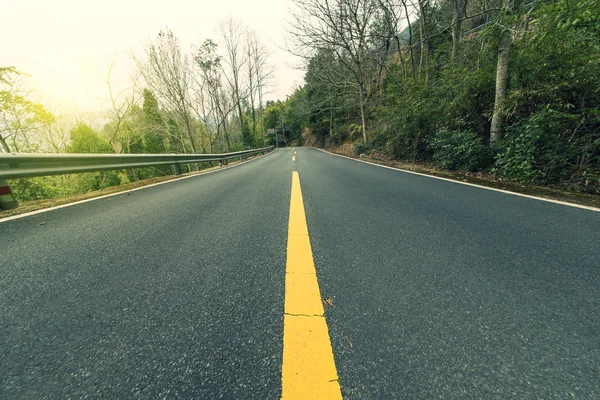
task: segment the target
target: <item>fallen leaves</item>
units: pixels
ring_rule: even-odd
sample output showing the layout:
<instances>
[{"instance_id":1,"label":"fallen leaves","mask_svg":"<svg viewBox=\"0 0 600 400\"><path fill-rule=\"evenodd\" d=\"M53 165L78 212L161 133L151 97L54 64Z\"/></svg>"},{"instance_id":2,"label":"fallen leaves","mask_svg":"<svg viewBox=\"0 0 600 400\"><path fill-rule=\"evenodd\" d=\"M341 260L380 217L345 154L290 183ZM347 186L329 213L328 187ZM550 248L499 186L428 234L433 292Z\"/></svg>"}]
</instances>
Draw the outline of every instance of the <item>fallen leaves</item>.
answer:
<instances>
[{"instance_id":1,"label":"fallen leaves","mask_svg":"<svg viewBox=\"0 0 600 400\"><path fill-rule=\"evenodd\" d=\"M350 350L351 349L353 348L353 344L352 343L348 338L349 337L344 336L344 337L347 341L349 345Z\"/></svg>"},{"instance_id":2,"label":"fallen leaves","mask_svg":"<svg viewBox=\"0 0 600 400\"><path fill-rule=\"evenodd\" d=\"M323 304L327 307L334 307L334 305L330 297L327 297L322 299Z\"/></svg>"}]
</instances>

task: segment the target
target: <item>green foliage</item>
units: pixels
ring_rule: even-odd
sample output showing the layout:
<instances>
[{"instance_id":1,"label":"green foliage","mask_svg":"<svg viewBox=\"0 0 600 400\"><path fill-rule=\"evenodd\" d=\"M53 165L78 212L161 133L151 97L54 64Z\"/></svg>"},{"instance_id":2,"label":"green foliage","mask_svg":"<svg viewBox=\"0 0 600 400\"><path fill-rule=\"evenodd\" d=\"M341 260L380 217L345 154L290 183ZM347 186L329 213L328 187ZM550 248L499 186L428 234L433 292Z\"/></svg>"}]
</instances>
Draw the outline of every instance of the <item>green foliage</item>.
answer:
<instances>
[{"instance_id":1,"label":"green foliage","mask_svg":"<svg viewBox=\"0 0 600 400\"><path fill-rule=\"evenodd\" d=\"M242 138L245 148L252 148L255 144L255 138L249 126L248 119L244 117L243 122L244 122L242 128Z\"/></svg>"},{"instance_id":2,"label":"green foliage","mask_svg":"<svg viewBox=\"0 0 600 400\"><path fill-rule=\"evenodd\" d=\"M536 26L526 43L517 43L512 62L511 85L504 111L509 125L506 129L506 136L499 148L495 169L502 176L524 182L531 182L590 192L600 192L600 186L596 177L600 174L600 91L600 27L598 23L599 10L597 1L584 0L568 3L563 0L542 7L535 11Z\"/></svg>"},{"instance_id":3,"label":"green foliage","mask_svg":"<svg viewBox=\"0 0 600 400\"><path fill-rule=\"evenodd\" d=\"M600 193L600 19L600 6L596 0L561 0L551 3L535 3L532 8L518 9L513 18L515 25L510 53L508 93L501 110L504 120L504 139L493 149L489 148L490 119L494 108L496 70L500 24L492 24L482 30L479 26L491 18L502 18L492 12L463 22L462 31L474 29L473 33L463 36L453 57L450 29L428 39L427 66L420 66L422 49L410 49L405 42L397 44L402 48L387 59L380 73L380 84L370 84L368 109L369 146L354 145L356 154L364 153L371 147L383 149L391 157L402 160L430 163L452 170L491 170L506 179L596 193ZM351 94L344 92L348 80L341 61L344 57L322 49L309 61L305 87L310 118L308 127L327 144L358 140L354 127L360 126L360 116ZM455 3L444 1L433 11L436 23L449 27L452 22ZM382 16L372 28L384 36L389 22ZM418 20L413 25L413 44L418 38ZM411 51L417 69L411 69ZM390 42L379 44L389 50ZM408 31L400 36L406 41Z\"/></svg>"},{"instance_id":4,"label":"green foliage","mask_svg":"<svg viewBox=\"0 0 600 400\"><path fill-rule=\"evenodd\" d=\"M362 140L358 140L353 143L353 148L355 155L366 154L368 154L372 148L370 144L369 143L365 144Z\"/></svg>"},{"instance_id":5,"label":"green foliage","mask_svg":"<svg viewBox=\"0 0 600 400\"><path fill-rule=\"evenodd\" d=\"M32 101L28 98L29 94L24 92L19 89L19 79L22 74L13 67L0 67L0 150L7 152L18 152L37 151L39 148L39 141L35 134L44 127L49 125L55 121L54 115L46 110L43 105Z\"/></svg>"},{"instance_id":6,"label":"green foliage","mask_svg":"<svg viewBox=\"0 0 600 400\"><path fill-rule=\"evenodd\" d=\"M598 115L592 115L581 117L568 113L547 109L536 113L524 120L510 127L505 138L500 144L496 158L495 172L504 177L521 182L533 182L579 190L594 192L600 190L600 134L588 134L576 141L577 128L594 120L596 127L600 126L600 119Z\"/></svg>"},{"instance_id":7,"label":"green foliage","mask_svg":"<svg viewBox=\"0 0 600 400\"><path fill-rule=\"evenodd\" d=\"M114 150L111 145L89 126L83 123L80 123L70 130L70 137L71 143L67 150L70 153L114 153Z\"/></svg>"},{"instance_id":8,"label":"green foliage","mask_svg":"<svg viewBox=\"0 0 600 400\"><path fill-rule=\"evenodd\" d=\"M433 163L442 168L450 170L469 171L476 171L484 168L489 164L492 159L490 150L479 135L471 131L449 131L446 129L441 129L436 134L432 140L430 145L433 151Z\"/></svg>"},{"instance_id":9,"label":"green foliage","mask_svg":"<svg viewBox=\"0 0 600 400\"><path fill-rule=\"evenodd\" d=\"M8 180L14 194L19 201L26 201L57 197L61 194L61 190L54 183L51 179L47 179L47 177L38 177L34 178Z\"/></svg>"},{"instance_id":10,"label":"green foliage","mask_svg":"<svg viewBox=\"0 0 600 400\"><path fill-rule=\"evenodd\" d=\"M81 122L70 131L71 144L66 151L70 153L83 153L98 154L115 153L111 145L89 126ZM86 173L74 175L73 184L76 193L83 193L121 184L121 180L118 171L105 171L101 172Z\"/></svg>"},{"instance_id":11,"label":"green foliage","mask_svg":"<svg viewBox=\"0 0 600 400\"><path fill-rule=\"evenodd\" d=\"M431 137L435 134L436 124L439 118L440 106L430 85L418 80L405 80L395 79L392 75L388 80L385 93L385 103L376 111L376 116L380 120L378 134L385 138L385 151L394 158L413 161L428 161L432 158L431 150L428 145ZM400 74L401 70L397 69L396 74Z\"/></svg>"},{"instance_id":12,"label":"green foliage","mask_svg":"<svg viewBox=\"0 0 600 400\"><path fill-rule=\"evenodd\" d=\"M302 143L301 135L303 130L308 124L308 117L306 95L304 88L298 88L285 102L277 101L269 105L264 112L264 121L265 129L277 129L280 142L285 140L290 145L293 143ZM271 144L274 144L275 135L273 135ZM284 140L282 132L286 135Z\"/></svg>"}]
</instances>

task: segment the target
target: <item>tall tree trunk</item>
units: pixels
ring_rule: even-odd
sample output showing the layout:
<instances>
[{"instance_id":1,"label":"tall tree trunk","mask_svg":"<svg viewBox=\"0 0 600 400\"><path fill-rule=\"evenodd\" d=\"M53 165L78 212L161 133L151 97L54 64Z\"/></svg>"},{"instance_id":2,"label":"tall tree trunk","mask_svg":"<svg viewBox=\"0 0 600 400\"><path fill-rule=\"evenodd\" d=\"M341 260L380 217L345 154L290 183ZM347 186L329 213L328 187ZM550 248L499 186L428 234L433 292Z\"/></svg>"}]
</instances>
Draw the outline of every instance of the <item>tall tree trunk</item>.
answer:
<instances>
[{"instance_id":1,"label":"tall tree trunk","mask_svg":"<svg viewBox=\"0 0 600 400\"><path fill-rule=\"evenodd\" d=\"M192 127L190 121L190 116L186 113L184 113L183 117L185 120L186 128L188 137L190 141L190 143L192 150L192 154L197 154L196 145L194 140Z\"/></svg>"},{"instance_id":2,"label":"tall tree trunk","mask_svg":"<svg viewBox=\"0 0 600 400\"><path fill-rule=\"evenodd\" d=\"M406 0L403 0L402 2L405 12L409 33L409 45L411 64L412 76L414 77L416 73L416 69L414 56L413 45L413 39L411 22L410 22L408 9Z\"/></svg>"},{"instance_id":3,"label":"tall tree trunk","mask_svg":"<svg viewBox=\"0 0 600 400\"><path fill-rule=\"evenodd\" d=\"M241 104L241 100L238 95L236 96L237 100L237 106L239 115L240 127L240 132L242 136L242 141L244 144L244 149L245 147L245 132L244 127L245 129L244 117L242 111Z\"/></svg>"},{"instance_id":4,"label":"tall tree trunk","mask_svg":"<svg viewBox=\"0 0 600 400\"><path fill-rule=\"evenodd\" d=\"M330 107L330 113L329 130L329 136L332 137L333 137L333 105L331 102Z\"/></svg>"},{"instance_id":5,"label":"tall tree trunk","mask_svg":"<svg viewBox=\"0 0 600 400\"><path fill-rule=\"evenodd\" d=\"M495 98L493 114L491 123L490 138L490 146L494 146L502 137L503 120L502 111L506 97L508 76L509 53L511 44L511 31L510 27L504 27L501 37L498 52L496 83ZM514 0L504 0L503 11L508 18L506 18L507 23L513 12L514 4Z\"/></svg>"},{"instance_id":6,"label":"tall tree trunk","mask_svg":"<svg viewBox=\"0 0 600 400\"><path fill-rule=\"evenodd\" d=\"M420 12L419 24L420 42L420 51L419 74L420 77L423 69L425 69L425 79L427 82L428 78L427 68L428 62L428 43L427 34L428 36L427 27L427 0L419 0L418 4Z\"/></svg>"},{"instance_id":7,"label":"tall tree trunk","mask_svg":"<svg viewBox=\"0 0 600 400\"><path fill-rule=\"evenodd\" d=\"M453 39L452 47L451 60L454 60L461 37L461 31L462 21L465 17L466 13L467 0L455 0L454 5L455 7L453 15L452 28L452 41Z\"/></svg>"},{"instance_id":8,"label":"tall tree trunk","mask_svg":"<svg viewBox=\"0 0 600 400\"><path fill-rule=\"evenodd\" d=\"M255 111L253 101L252 103L252 133L253 137L255 136L256 132L256 113Z\"/></svg>"},{"instance_id":9,"label":"tall tree trunk","mask_svg":"<svg viewBox=\"0 0 600 400\"><path fill-rule=\"evenodd\" d=\"M363 143L367 144L368 139L367 138L366 124L365 113L365 95L363 86L359 84L360 99L360 103L361 121L362 125Z\"/></svg>"},{"instance_id":10,"label":"tall tree trunk","mask_svg":"<svg viewBox=\"0 0 600 400\"><path fill-rule=\"evenodd\" d=\"M398 35L395 36L396 45L398 50L398 54L399 60L401 64L403 75L404 78L408 77L407 76L407 71L403 56L402 55L401 46L400 41Z\"/></svg>"},{"instance_id":11,"label":"tall tree trunk","mask_svg":"<svg viewBox=\"0 0 600 400\"><path fill-rule=\"evenodd\" d=\"M229 134L226 127L226 121L223 127L225 139L226 141L228 152L231 152L231 146Z\"/></svg>"},{"instance_id":12,"label":"tall tree trunk","mask_svg":"<svg viewBox=\"0 0 600 400\"><path fill-rule=\"evenodd\" d=\"M264 111L263 107L262 94L260 90L259 92L259 108L260 114L261 134L261 145L258 147L262 147L264 144L265 135L264 116Z\"/></svg>"}]
</instances>

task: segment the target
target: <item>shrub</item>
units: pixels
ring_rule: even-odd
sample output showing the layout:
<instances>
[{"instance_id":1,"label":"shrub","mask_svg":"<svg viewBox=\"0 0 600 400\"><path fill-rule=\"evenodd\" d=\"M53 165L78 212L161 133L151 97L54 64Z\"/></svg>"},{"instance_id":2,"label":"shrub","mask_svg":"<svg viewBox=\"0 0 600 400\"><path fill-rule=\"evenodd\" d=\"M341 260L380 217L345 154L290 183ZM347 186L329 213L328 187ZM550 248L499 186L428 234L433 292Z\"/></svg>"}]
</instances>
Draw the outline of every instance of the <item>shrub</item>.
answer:
<instances>
[{"instance_id":1,"label":"shrub","mask_svg":"<svg viewBox=\"0 0 600 400\"><path fill-rule=\"evenodd\" d=\"M517 124L507 127L505 137L499 145L494 171L502 176L516 181L554 185L562 188L595 192L600 186L597 177L600 173L600 142L597 138L597 130L600 125L595 120L593 112L584 116L549 109L545 109L534 114Z\"/></svg>"},{"instance_id":2,"label":"shrub","mask_svg":"<svg viewBox=\"0 0 600 400\"><path fill-rule=\"evenodd\" d=\"M442 168L451 170L472 171L478 170L488 166L492 159L490 151L480 136L471 131L457 131L451 132L446 129L442 129L436 133L432 140L430 146L433 151L433 160L434 164Z\"/></svg>"},{"instance_id":3,"label":"shrub","mask_svg":"<svg viewBox=\"0 0 600 400\"><path fill-rule=\"evenodd\" d=\"M353 145L355 155L365 154L369 152L372 148L370 144L369 143L365 144L362 140L358 141L355 141Z\"/></svg>"}]
</instances>

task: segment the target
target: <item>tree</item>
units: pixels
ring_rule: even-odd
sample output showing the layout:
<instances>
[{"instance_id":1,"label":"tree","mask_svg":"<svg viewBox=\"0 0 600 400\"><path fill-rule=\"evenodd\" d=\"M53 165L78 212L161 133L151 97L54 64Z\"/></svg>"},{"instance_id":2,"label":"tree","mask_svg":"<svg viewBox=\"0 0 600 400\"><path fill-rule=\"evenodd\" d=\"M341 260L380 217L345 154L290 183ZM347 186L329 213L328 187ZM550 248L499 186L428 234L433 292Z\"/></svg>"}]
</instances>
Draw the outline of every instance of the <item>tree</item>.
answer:
<instances>
[{"instance_id":1,"label":"tree","mask_svg":"<svg viewBox=\"0 0 600 400\"><path fill-rule=\"evenodd\" d=\"M178 40L172 30L160 31L153 44L146 47L144 59L135 58L140 73L152 91L168 108L169 112L183 125L192 154L197 152L195 133L193 127L190 111L190 75L188 59L182 54ZM182 151L186 152L186 144L181 136Z\"/></svg>"},{"instance_id":2,"label":"tree","mask_svg":"<svg viewBox=\"0 0 600 400\"><path fill-rule=\"evenodd\" d=\"M88 125L84 123L80 123L71 129L70 134L70 145L67 149L67 152L72 153L80 153L103 154L114 153L114 149L108 141L104 139Z\"/></svg>"},{"instance_id":3,"label":"tree","mask_svg":"<svg viewBox=\"0 0 600 400\"><path fill-rule=\"evenodd\" d=\"M319 50L330 50L336 56L336 61L341 63L351 74L359 105L363 140L364 144L368 142L366 125L367 115L366 109L369 93L367 89L374 67L373 56L369 44L369 29L374 22L379 12L377 2L370 0L294 0L298 12L294 16L295 22L291 22L291 31L296 47L295 53L309 57Z\"/></svg>"},{"instance_id":4,"label":"tree","mask_svg":"<svg viewBox=\"0 0 600 400\"><path fill-rule=\"evenodd\" d=\"M195 70L194 79L196 85L194 89L196 100L198 107L197 114L204 124L209 133L209 142L211 150L213 145L223 134L227 150L232 151L230 135L228 131L227 126L229 115L235 110L235 103L231 100L231 96L223 82L224 70L223 72L222 58L218 53L218 45L210 39L206 39L202 45L195 50L193 57Z\"/></svg>"},{"instance_id":5,"label":"tree","mask_svg":"<svg viewBox=\"0 0 600 400\"><path fill-rule=\"evenodd\" d=\"M54 116L45 109L43 105L33 102L27 98L27 93L22 90L19 84L22 73L18 71L13 67L0 67L0 147L3 152L7 152L16 151L16 152L37 150L38 146L37 139L34 134L44 127L54 122Z\"/></svg>"},{"instance_id":6,"label":"tree","mask_svg":"<svg viewBox=\"0 0 600 400\"><path fill-rule=\"evenodd\" d=\"M249 98L252 120L252 133L256 136L257 114L260 120L261 130L261 143L264 142L264 137L265 131L264 127L263 114L264 109L263 98L265 90L273 76L273 71L272 67L268 65L268 60L269 54L265 48L260 42L256 33L247 29L246 35L247 39L246 48L247 52L248 66L247 70Z\"/></svg>"},{"instance_id":7,"label":"tree","mask_svg":"<svg viewBox=\"0 0 600 400\"><path fill-rule=\"evenodd\" d=\"M146 143L145 147L147 153L166 153L169 146L168 132L159 108L158 101L150 89L145 88L142 93L143 99L142 111L144 119L143 125L143 129L145 132Z\"/></svg>"},{"instance_id":8,"label":"tree","mask_svg":"<svg viewBox=\"0 0 600 400\"><path fill-rule=\"evenodd\" d=\"M502 114L507 91L508 73L509 54L511 45L511 25L507 26L502 26L502 30L500 40L498 47L498 56L496 72L496 83L494 107L491 124L490 137L490 145L495 145L502 137L502 132L503 118ZM506 17L506 23L508 23L513 14L514 0L503 0L503 13Z\"/></svg>"},{"instance_id":9,"label":"tree","mask_svg":"<svg viewBox=\"0 0 600 400\"><path fill-rule=\"evenodd\" d=\"M253 145L254 138L244 117L243 106L248 96L248 90L243 81L243 68L249 62L246 56L242 39L244 35L244 28L240 23L230 18L224 21L220 25L220 34L225 44L226 54L224 61L229 68L230 74L226 74L225 76L232 90L235 104L237 109L241 133L244 145L249 146Z\"/></svg>"},{"instance_id":10,"label":"tree","mask_svg":"<svg viewBox=\"0 0 600 400\"><path fill-rule=\"evenodd\" d=\"M131 88L116 92L113 86L113 69L117 61L116 56L109 68L105 81L109 95L110 107L106 113L106 117L112 122L107 126L109 137L109 141L113 147L117 145L125 144L125 146L121 146L121 151L126 150L128 153L131 146L131 136L127 134L128 130L123 128L127 120L131 119L132 115L139 101L139 95L137 89L137 83L138 79L133 79L133 84Z\"/></svg>"}]
</instances>

